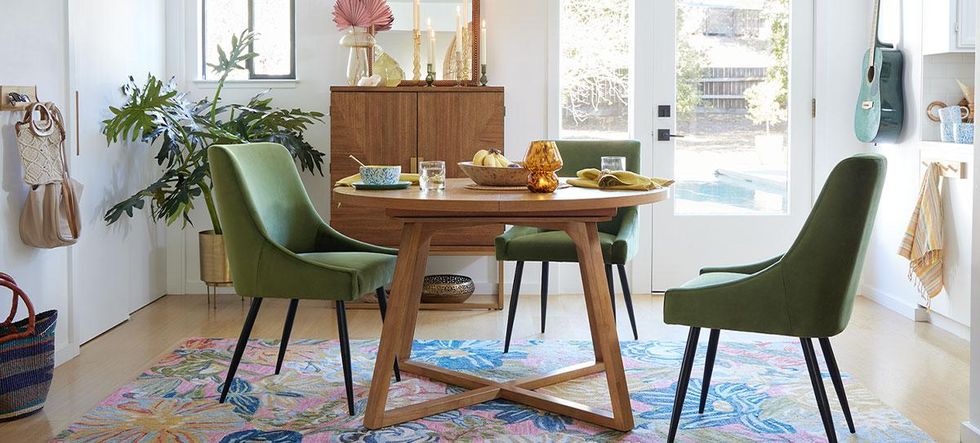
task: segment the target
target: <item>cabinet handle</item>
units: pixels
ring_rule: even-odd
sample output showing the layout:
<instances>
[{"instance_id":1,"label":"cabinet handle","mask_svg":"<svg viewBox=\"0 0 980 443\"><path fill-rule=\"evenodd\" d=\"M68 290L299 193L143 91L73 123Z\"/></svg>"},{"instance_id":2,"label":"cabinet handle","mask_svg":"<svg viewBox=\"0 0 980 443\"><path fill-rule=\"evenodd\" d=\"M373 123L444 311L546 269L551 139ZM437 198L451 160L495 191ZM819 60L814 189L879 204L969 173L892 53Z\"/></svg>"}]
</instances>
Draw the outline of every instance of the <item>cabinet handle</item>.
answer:
<instances>
[{"instance_id":1,"label":"cabinet handle","mask_svg":"<svg viewBox=\"0 0 980 443\"><path fill-rule=\"evenodd\" d=\"M418 163L420 159L416 157L410 157L410 159L409 172L415 174L413 173L418 173Z\"/></svg>"}]
</instances>

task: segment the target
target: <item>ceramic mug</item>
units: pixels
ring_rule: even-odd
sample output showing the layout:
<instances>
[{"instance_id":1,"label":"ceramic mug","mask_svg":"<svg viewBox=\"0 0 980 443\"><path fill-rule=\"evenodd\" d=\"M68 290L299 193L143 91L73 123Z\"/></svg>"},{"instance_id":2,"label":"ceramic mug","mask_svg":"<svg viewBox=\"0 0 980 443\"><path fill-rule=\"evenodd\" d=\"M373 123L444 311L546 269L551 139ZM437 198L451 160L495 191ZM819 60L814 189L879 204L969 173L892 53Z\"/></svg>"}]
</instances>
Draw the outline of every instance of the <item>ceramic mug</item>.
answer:
<instances>
[{"instance_id":1,"label":"ceramic mug","mask_svg":"<svg viewBox=\"0 0 980 443\"><path fill-rule=\"evenodd\" d=\"M940 121L940 129L941 131L940 138L942 142L957 142L956 131L957 125L963 121L963 119L969 115L969 109L961 106L949 106L938 110Z\"/></svg>"},{"instance_id":2,"label":"ceramic mug","mask_svg":"<svg viewBox=\"0 0 980 443\"><path fill-rule=\"evenodd\" d=\"M956 123L954 126L954 134L955 142L959 144L973 144L974 140L974 123Z\"/></svg>"},{"instance_id":3,"label":"ceramic mug","mask_svg":"<svg viewBox=\"0 0 980 443\"><path fill-rule=\"evenodd\" d=\"M360 174L362 182L368 185L392 185L398 183L401 173L401 166L362 166L360 169Z\"/></svg>"}]
</instances>

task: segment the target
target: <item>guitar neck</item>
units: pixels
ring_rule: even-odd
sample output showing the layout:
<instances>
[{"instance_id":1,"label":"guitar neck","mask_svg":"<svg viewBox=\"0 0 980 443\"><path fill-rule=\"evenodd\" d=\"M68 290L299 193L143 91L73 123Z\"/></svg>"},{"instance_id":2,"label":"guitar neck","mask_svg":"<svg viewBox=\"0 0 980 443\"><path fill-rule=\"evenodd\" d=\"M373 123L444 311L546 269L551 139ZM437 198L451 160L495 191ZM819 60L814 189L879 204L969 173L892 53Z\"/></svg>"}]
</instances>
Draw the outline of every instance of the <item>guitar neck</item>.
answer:
<instances>
[{"instance_id":1,"label":"guitar neck","mask_svg":"<svg viewBox=\"0 0 980 443\"><path fill-rule=\"evenodd\" d=\"M874 4L872 18L873 18L871 30L871 34L869 48L870 48L869 55L869 66L875 66L876 60L876 49L879 45L878 33L879 29L880 4L880 0L874 0Z\"/></svg>"}]
</instances>

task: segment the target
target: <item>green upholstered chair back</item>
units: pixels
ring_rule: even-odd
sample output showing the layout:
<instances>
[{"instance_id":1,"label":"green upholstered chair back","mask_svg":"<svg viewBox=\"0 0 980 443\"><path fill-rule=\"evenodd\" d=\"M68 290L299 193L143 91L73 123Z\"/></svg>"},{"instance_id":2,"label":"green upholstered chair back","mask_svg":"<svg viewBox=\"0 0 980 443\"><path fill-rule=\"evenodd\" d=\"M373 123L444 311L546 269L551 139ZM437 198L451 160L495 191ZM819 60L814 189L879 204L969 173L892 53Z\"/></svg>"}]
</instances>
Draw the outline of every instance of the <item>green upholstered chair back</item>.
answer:
<instances>
[{"instance_id":1,"label":"green upholstered chair back","mask_svg":"<svg viewBox=\"0 0 980 443\"><path fill-rule=\"evenodd\" d=\"M849 320L885 177L887 165L884 157L874 154L862 154L844 160L838 164L829 176L797 239L780 262L788 309L791 314L793 327L800 336L821 337L833 336L842 331Z\"/></svg>"},{"instance_id":2,"label":"green upholstered chair back","mask_svg":"<svg viewBox=\"0 0 980 443\"><path fill-rule=\"evenodd\" d=\"M272 143L256 143L244 145L215 145L208 150L218 216L225 236L226 249L236 289L239 293L254 294L258 255L265 245L283 248L294 253L311 252L315 249L319 219L301 181L296 167L289 153L283 146Z\"/></svg>"},{"instance_id":3,"label":"green upholstered chair back","mask_svg":"<svg viewBox=\"0 0 980 443\"><path fill-rule=\"evenodd\" d=\"M632 140L561 140L556 142L563 161L563 168L556 173L561 177L575 177L577 172L582 169L591 168L600 169L602 156L620 156L626 158L626 166L629 171L639 173L641 164L640 155L640 142ZM620 209L614 219L598 224L601 232L616 234L619 230L624 211Z\"/></svg>"},{"instance_id":4,"label":"green upholstered chair back","mask_svg":"<svg viewBox=\"0 0 980 443\"><path fill-rule=\"evenodd\" d=\"M631 140L561 140L556 143L563 160L563 168L556 173L561 177L575 177L577 172L582 169L591 168L600 169L602 156L618 156L625 157L627 162L627 170L638 173L640 172L640 142Z\"/></svg>"}]
</instances>

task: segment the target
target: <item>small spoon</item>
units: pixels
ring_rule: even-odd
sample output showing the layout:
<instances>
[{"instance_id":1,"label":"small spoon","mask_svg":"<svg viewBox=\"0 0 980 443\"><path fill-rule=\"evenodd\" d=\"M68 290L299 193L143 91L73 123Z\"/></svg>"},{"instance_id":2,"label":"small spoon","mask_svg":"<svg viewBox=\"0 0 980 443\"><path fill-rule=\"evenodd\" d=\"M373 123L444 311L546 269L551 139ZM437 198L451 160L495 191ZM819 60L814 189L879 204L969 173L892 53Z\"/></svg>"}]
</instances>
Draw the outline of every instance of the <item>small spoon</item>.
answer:
<instances>
[{"instance_id":1,"label":"small spoon","mask_svg":"<svg viewBox=\"0 0 980 443\"><path fill-rule=\"evenodd\" d=\"M367 166L364 164L358 159L353 155L352 154L348 156L356 162L357 162L360 166L365 167Z\"/></svg>"}]
</instances>

